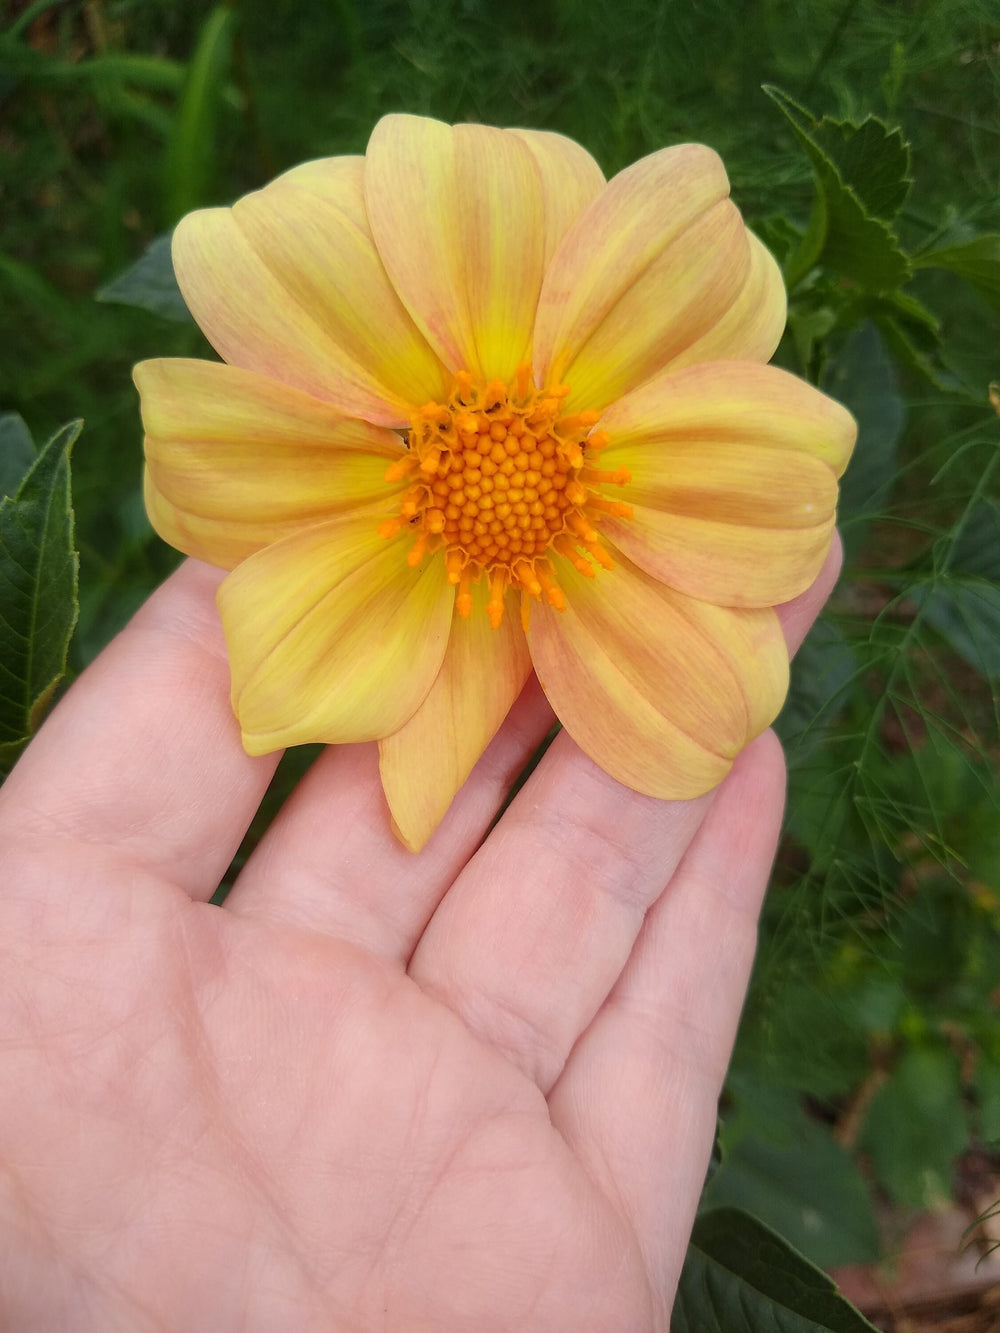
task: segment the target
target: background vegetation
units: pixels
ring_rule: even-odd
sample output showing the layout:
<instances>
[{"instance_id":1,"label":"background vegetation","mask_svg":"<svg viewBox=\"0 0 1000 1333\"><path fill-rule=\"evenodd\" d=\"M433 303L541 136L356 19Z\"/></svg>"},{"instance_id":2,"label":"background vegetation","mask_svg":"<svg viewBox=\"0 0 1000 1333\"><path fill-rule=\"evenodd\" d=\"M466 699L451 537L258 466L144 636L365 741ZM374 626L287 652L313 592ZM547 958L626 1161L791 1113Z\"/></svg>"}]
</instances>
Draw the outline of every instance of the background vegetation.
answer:
<instances>
[{"instance_id":1,"label":"background vegetation","mask_svg":"<svg viewBox=\"0 0 1000 1333\"><path fill-rule=\"evenodd\" d=\"M792 770L788 829L765 919L759 966L722 1113L722 1164L709 1185L707 1203L745 1207L826 1268L891 1254L911 1211L959 1204L973 1220L1000 1192L1000 827L997 773L1000 658L1000 519L996 483L1000 426L986 387L1000 372L1000 21L994 0L490 0L272 0L215 6L150 0L8 0L0 45L0 411L19 413L38 442L79 415L87 423L73 454L73 500L80 561L80 618L70 649L70 673L79 671L172 566L175 556L151 535L140 500L141 432L129 368L146 355L211 353L181 314L155 253L138 274L116 281L190 207L229 201L307 157L362 151L374 120L392 110L556 129L584 142L609 174L664 144L697 138L725 157L737 202L783 262L792 296L790 328L777 359L845 400L862 426L841 509L848 559L842 586L802 653L781 725ZM0 420L0 478L11 491L32 453L19 423ZM304 761L294 756L281 770L275 801ZM703 1257L719 1247L709 1225L700 1231ZM682 1298L677 1327L700 1327ZM842 1313L810 1327L854 1328Z\"/></svg>"}]
</instances>

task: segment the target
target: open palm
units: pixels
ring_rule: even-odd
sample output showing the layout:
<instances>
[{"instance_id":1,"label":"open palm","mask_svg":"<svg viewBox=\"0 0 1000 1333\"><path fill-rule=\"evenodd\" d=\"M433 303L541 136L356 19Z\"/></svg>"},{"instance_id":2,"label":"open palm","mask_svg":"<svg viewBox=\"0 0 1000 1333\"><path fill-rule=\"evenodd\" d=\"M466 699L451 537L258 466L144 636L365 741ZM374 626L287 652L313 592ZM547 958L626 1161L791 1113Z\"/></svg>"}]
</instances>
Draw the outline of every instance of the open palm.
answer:
<instances>
[{"instance_id":1,"label":"open palm","mask_svg":"<svg viewBox=\"0 0 1000 1333\"><path fill-rule=\"evenodd\" d=\"M219 908L208 903L273 775L274 760L246 757L228 703L228 673L212 599L219 574L189 561L69 692L0 793L0 1326L19 1332L364 1330L586 1333L664 1330L711 1146L715 1108L752 959L757 911L773 853L784 787L780 751L771 734L758 739L714 795L673 805L635 795L602 773L562 734L486 841L482 839L513 780L553 720L538 686L529 685L425 852L413 857L393 840L382 801L373 744L326 750L297 788ZM836 574L832 558L814 590L781 611L790 643L800 640Z\"/></svg>"}]
</instances>

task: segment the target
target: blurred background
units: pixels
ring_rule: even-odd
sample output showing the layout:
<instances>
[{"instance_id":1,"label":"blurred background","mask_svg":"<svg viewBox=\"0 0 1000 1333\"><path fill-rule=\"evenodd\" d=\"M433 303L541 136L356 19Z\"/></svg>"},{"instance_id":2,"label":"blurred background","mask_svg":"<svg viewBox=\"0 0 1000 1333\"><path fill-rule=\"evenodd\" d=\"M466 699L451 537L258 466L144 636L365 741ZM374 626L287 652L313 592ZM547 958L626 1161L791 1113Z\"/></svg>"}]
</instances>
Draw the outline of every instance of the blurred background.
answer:
<instances>
[{"instance_id":1,"label":"blurred background","mask_svg":"<svg viewBox=\"0 0 1000 1333\"><path fill-rule=\"evenodd\" d=\"M0 32L0 412L18 412L39 444L70 417L86 419L72 459L81 614L69 658L79 672L177 559L150 532L140 500L141 431L130 366L148 355L212 355L169 289L130 306L126 273L187 209L231 200L308 157L363 152L373 122L390 110L557 130L582 141L609 174L665 144L694 139L712 144L726 160L736 201L792 277L789 331L776 360L846 401L860 421L860 442L844 487L842 521L848 557L842 586L801 654L780 728L792 769L787 830L765 918L757 973L721 1114L721 1160L706 1201L747 1207L840 1279L882 1329L972 1332L1000 1327L994 1243L1000 1236L1000 806L997 775L1000 656L1000 520L996 481L1000 426L986 386L1000 375L1000 238L1000 190L1000 13L994 0L388 0L247 0L216 6L162 0L6 0ZM873 113L910 143L912 188L886 213L913 270L888 294L827 252L794 273L816 194L817 165L763 84L776 85L815 116L859 123ZM882 129L864 162L870 202L881 171L896 176ZM251 840L312 753L288 757ZM958 247L963 261L924 267L918 256Z\"/></svg>"}]
</instances>

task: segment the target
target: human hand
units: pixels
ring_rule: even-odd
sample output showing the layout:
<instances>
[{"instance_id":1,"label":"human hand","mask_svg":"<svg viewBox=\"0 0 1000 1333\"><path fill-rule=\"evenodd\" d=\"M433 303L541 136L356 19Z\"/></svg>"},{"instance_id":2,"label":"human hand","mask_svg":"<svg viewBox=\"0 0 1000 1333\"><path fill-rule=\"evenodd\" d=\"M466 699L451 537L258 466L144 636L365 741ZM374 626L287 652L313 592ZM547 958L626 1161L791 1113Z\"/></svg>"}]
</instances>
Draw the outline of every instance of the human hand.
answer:
<instances>
[{"instance_id":1,"label":"human hand","mask_svg":"<svg viewBox=\"0 0 1000 1333\"><path fill-rule=\"evenodd\" d=\"M247 758L228 701L228 669L213 600L220 573L189 561L67 693L0 793L0 1325L20 1333L224 1330L642 1333L665 1330L713 1139L715 1110L752 962L757 912L773 856L784 792L780 748L770 732L751 744L717 791L688 803L663 803L623 789L560 734L492 834L479 846L510 785L553 721L541 691L529 685L432 840L418 857L400 848L389 830L372 744L326 750L298 787L242 871L222 909L208 903L271 779L276 757ZM779 610L791 645L799 642L835 580L838 558L832 555L813 590Z\"/></svg>"}]
</instances>

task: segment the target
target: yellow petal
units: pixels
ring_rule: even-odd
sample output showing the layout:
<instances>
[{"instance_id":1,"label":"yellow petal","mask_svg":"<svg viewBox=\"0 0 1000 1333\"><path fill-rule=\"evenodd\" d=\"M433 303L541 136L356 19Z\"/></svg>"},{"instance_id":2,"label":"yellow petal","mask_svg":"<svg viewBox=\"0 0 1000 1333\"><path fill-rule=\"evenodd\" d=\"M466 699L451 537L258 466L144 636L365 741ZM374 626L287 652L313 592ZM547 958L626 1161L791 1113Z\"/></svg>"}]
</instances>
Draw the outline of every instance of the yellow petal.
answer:
<instances>
[{"instance_id":1,"label":"yellow petal","mask_svg":"<svg viewBox=\"0 0 1000 1333\"><path fill-rule=\"evenodd\" d=\"M677 447L666 441L660 448L616 451L615 462L622 454L628 457L633 482L627 488L628 502L677 515L720 522L737 526L776 529L813 527L826 524L835 512L839 492L836 479L828 465L807 454L763 446L724 442L704 441Z\"/></svg>"},{"instance_id":2,"label":"yellow petal","mask_svg":"<svg viewBox=\"0 0 1000 1333\"><path fill-rule=\"evenodd\" d=\"M525 141L512 133L476 125L449 126L421 117L394 115L380 120L371 137L366 155L365 186L368 217L383 263L412 318L449 369L508 380L529 353L531 330L543 272L546 219L539 165Z\"/></svg>"},{"instance_id":3,"label":"yellow petal","mask_svg":"<svg viewBox=\"0 0 1000 1333\"><path fill-rule=\"evenodd\" d=\"M827 556L835 525L833 517L814 527L777 529L755 527L681 515L635 505L631 522L610 518L601 528L602 540L621 551L652 576L689 595L723 606L749 608L775 606L796 596L811 584Z\"/></svg>"},{"instance_id":4,"label":"yellow petal","mask_svg":"<svg viewBox=\"0 0 1000 1333\"><path fill-rule=\"evenodd\" d=\"M230 656L234 704L248 753L261 754L288 745L310 742L340 743L376 739L399 729L415 711L433 684L445 653L454 602L454 588L447 583L441 553L412 569L405 558L412 542L406 534L387 540L376 535L377 514L359 512L303 530L252 556L229 575L219 589L218 600Z\"/></svg>"},{"instance_id":5,"label":"yellow petal","mask_svg":"<svg viewBox=\"0 0 1000 1333\"><path fill-rule=\"evenodd\" d=\"M238 520L228 523L205 519L196 514L189 514L170 503L158 490L147 467L143 476L143 495L146 512L152 527L163 540L179 551L224 569L231 569L260 547L257 529L248 533L246 525ZM285 528L276 525L273 540L277 540L295 530L298 524Z\"/></svg>"},{"instance_id":6,"label":"yellow petal","mask_svg":"<svg viewBox=\"0 0 1000 1333\"><path fill-rule=\"evenodd\" d=\"M643 569L686 594L723 605L746 607L770 606L790 599L809 586L821 566L831 539L837 500L836 476L842 472L854 442L856 426L848 411L809 385L776 368L753 362L711 362L658 376L610 408L600 423L612 441L600 459L602 468L627 468L632 481L620 494L633 508L632 520L609 517L601 531Z\"/></svg>"},{"instance_id":7,"label":"yellow petal","mask_svg":"<svg viewBox=\"0 0 1000 1333\"><path fill-rule=\"evenodd\" d=\"M670 363L671 370L700 362L727 359L740 359L765 362L775 353L785 327L787 312L787 299L781 271L773 257L756 236L749 232L750 267L743 285L731 306L708 331L673 358Z\"/></svg>"},{"instance_id":8,"label":"yellow petal","mask_svg":"<svg viewBox=\"0 0 1000 1333\"><path fill-rule=\"evenodd\" d=\"M133 375L141 396L147 466L147 500L150 518L160 535L186 553L227 568L295 530L347 509L379 502L389 505L405 484L391 485L383 480L387 466L403 452L396 433L342 415L328 403L254 373L218 363L181 359L158 359L137 364Z\"/></svg>"},{"instance_id":9,"label":"yellow petal","mask_svg":"<svg viewBox=\"0 0 1000 1333\"><path fill-rule=\"evenodd\" d=\"M749 242L739 213L728 200L718 203L693 222L627 289L560 376L573 389L567 404L574 409L600 409L659 372L692 341L707 332L729 308L744 282L749 265Z\"/></svg>"},{"instance_id":10,"label":"yellow petal","mask_svg":"<svg viewBox=\"0 0 1000 1333\"><path fill-rule=\"evenodd\" d=\"M644 379L705 332L734 302L749 270L749 247L740 217L728 200L729 182L719 156L702 145L683 145L652 154L616 176L580 215L562 241L545 277L537 314L533 358L540 381L563 380L571 385L573 405L602 407Z\"/></svg>"},{"instance_id":11,"label":"yellow petal","mask_svg":"<svg viewBox=\"0 0 1000 1333\"><path fill-rule=\"evenodd\" d=\"M238 201L232 210L236 222L266 267L339 349L341 373L349 373L358 383L374 382L393 401L416 405L444 396L451 380L403 307L383 267L369 230L364 203L363 158L323 159L292 170L265 188Z\"/></svg>"},{"instance_id":12,"label":"yellow petal","mask_svg":"<svg viewBox=\"0 0 1000 1333\"><path fill-rule=\"evenodd\" d=\"M658 584L624 559L612 571L602 571L592 583L560 560L558 578L566 593L567 609L561 613L545 605L532 605L528 639L533 663L546 694L570 735L596 762L618 780L648 795L685 800L712 788L724 777L742 746L776 715L787 686L787 657L774 613L748 613L705 606Z\"/></svg>"},{"instance_id":13,"label":"yellow petal","mask_svg":"<svg viewBox=\"0 0 1000 1333\"><path fill-rule=\"evenodd\" d=\"M651 458L661 449L698 449L703 443L726 443L802 452L824 461L838 477L843 473L856 439L856 422L846 409L804 381L776 367L741 361L721 361L701 364L662 374L617 402L605 412L599 425L611 435L611 446L602 456L602 466L643 466L640 457L648 448Z\"/></svg>"},{"instance_id":14,"label":"yellow petal","mask_svg":"<svg viewBox=\"0 0 1000 1333\"><path fill-rule=\"evenodd\" d=\"M741 690L747 707L746 742L752 740L774 721L784 704L789 685L789 657L786 639L778 616L772 608L750 609L718 607L692 598L685 601L686 614L725 657L729 667Z\"/></svg>"},{"instance_id":15,"label":"yellow petal","mask_svg":"<svg viewBox=\"0 0 1000 1333\"><path fill-rule=\"evenodd\" d=\"M469 618L454 616L445 659L429 693L408 722L398 731L380 741L380 768L383 785L397 833L410 850L417 851L427 842L479 758L502 723L530 673L531 664L513 596L498 630L492 630L486 613L487 583L485 579L473 587L473 609Z\"/></svg>"},{"instance_id":16,"label":"yellow petal","mask_svg":"<svg viewBox=\"0 0 1000 1333\"><path fill-rule=\"evenodd\" d=\"M545 216L544 265L547 267L560 241L580 213L603 189L606 182L600 167L590 154L573 140L553 132L515 129L510 132L526 142L541 170Z\"/></svg>"},{"instance_id":17,"label":"yellow petal","mask_svg":"<svg viewBox=\"0 0 1000 1333\"><path fill-rule=\"evenodd\" d=\"M258 219L252 236L244 229L231 208L205 209L185 216L174 231L172 253L178 282L192 314L216 350L229 363L268 376L335 404L341 411L384 425L400 425L408 422L412 405L404 393L405 384L383 383L376 372L398 351L405 376L412 372L419 340L402 311L391 317L392 292L369 239L349 220L332 222L330 204L318 194L278 182L264 205L249 204L246 213ZM365 353L360 346L359 326L368 318L355 312L369 310L389 318L380 336L385 345L384 353ZM351 200L350 182L363 169L359 159L336 159L345 187L345 200ZM289 286L289 255L296 252L300 232L307 272ZM322 265L316 258L317 232L329 225L330 239ZM260 214L267 214L272 224L264 241ZM334 289L338 295L329 308L324 303ZM284 223L274 224L274 215L285 211ZM285 228L279 242L274 228ZM424 361L434 364L427 350Z\"/></svg>"}]
</instances>

